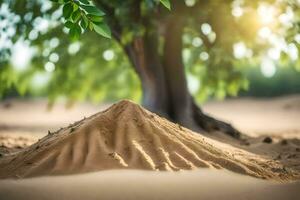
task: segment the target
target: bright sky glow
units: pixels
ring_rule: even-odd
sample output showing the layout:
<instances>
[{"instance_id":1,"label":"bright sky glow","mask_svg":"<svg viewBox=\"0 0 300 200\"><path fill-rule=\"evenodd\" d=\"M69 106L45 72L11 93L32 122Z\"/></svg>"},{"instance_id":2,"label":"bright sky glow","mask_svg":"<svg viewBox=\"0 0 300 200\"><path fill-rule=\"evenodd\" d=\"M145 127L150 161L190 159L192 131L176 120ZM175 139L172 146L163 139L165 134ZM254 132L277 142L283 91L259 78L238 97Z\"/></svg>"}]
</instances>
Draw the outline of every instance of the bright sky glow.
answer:
<instances>
[{"instance_id":1,"label":"bright sky glow","mask_svg":"<svg viewBox=\"0 0 300 200\"><path fill-rule=\"evenodd\" d=\"M192 44L194 47L200 47L203 43L204 42L200 39L202 38L196 37L194 39L193 37Z\"/></svg>"},{"instance_id":2,"label":"bright sky glow","mask_svg":"<svg viewBox=\"0 0 300 200\"><path fill-rule=\"evenodd\" d=\"M207 23L203 23L201 26L201 30L203 33L203 34L207 35L211 33L212 31L212 30L211 26Z\"/></svg>"},{"instance_id":3,"label":"bright sky glow","mask_svg":"<svg viewBox=\"0 0 300 200\"><path fill-rule=\"evenodd\" d=\"M257 12L260 17L261 22L266 25L272 23L275 19L275 14L276 12L274 7L269 5L262 4L258 7Z\"/></svg>"},{"instance_id":4,"label":"bright sky glow","mask_svg":"<svg viewBox=\"0 0 300 200\"><path fill-rule=\"evenodd\" d=\"M79 42L75 42L71 44L70 44L68 48L68 53L72 55L76 54L80 49L80 43Z\"/></svg>"},{"instance_id":5,"label":"bright sky glow","mask_svg":"<svg viewBox=\"0 0 300 200\"><path fill-rule=\"evenodd\" d=\"M190 49L186 48L184 48L182 52L182 55L184 63L187 63L191 57L191 53Z\"/></svg>"},{"instance_id":6,"label":"bright sky glow","mask_svg":"<svg viewBox=\"0 0 300 200\"><path fill-rule=\"evenodd\" d=\"M214 32L210 32L207 37L208 37L209 40L212 44L216 39L216 33Z\"/></svg>"},{"instance_id":7,"label":"bright sky glow","mask_svg":"<svg viewBox=\"0 0 300 200\"><path fill-rule=\"evenodd\" d=\"M194 0L185 0L185 4L189 7L191 7L195 5L196 1Z\"/></svg>"},{"instance_id":8,"label":"bright sky glow","mask_svg":"<svg viewBox=\"0 0 300 200\"><path fill-rule=\"evenodd\" d=\"M35 29L42 33L46 33L50 25L49 20L43 19L45 18L37 17L34 21L34 25Z\"/></svg>"},{"instance_id":9,"label":"bright sky glow","mask_svg":"<svg viewBox=\"0 0 300 200\"><path fill-rule=\"evenodd\" d=\"M262 60L261 65L261 72L265 77L270 78L274 76L276 72L276 68L275 64L272 60L267 57L266 57Z\"/></svg>"},{"instance_id":10,"label":"bright sky glow","mask_svg":"<svg viewBox=\"0 0 300 200\"><path fill-rule=\"evenodd\" d=\"M59 39L55 37L56 38L52 38L49 43L50 48L56 48L59 44Z\"/></svg>"},{"instance_id":11,"label":"bright sky glow","mask_svg":"<svg viewBox=\"0 0 300 200\"><path fill-rule=\"evenodd\" d=\"M199 79L196 77L190 74L188 74L187 77L188 88L191 93L194 94L199 90L200 84Z\"/></svg>"},{"instance_id":12,"label":"bright sky glow","mask_svg":"<svg viewBox=\"0 0 300 200\"><path fill-rule=\"evenodd\" d=\"M31 80L31 85L32 87L37 89L42 88L48 83L51 77L51 74L50 73L42 72L44 73L40 72L39 73L35 73L32 79Z\"/></svg>"},{"instance_id":13,"label":"bright sky glow","mask_svg":"<svg viewBox=\"0 0 300 200\"><path fill-rule=\"evenodd\" d=\"M300 34L295 35L295 38L294 38L297 43L300 44Z\"/></svg>"},{"instance_id":14,"label":"bright sky glow","mask_svg":"<svg viewBox=\"0 0 300 200\"><path fill-rule=\"evenodd\" d=\"M199 56L201 60L205 61L209 59L209 54L206 52L201 52Z\"/></svg>"},{"instance_id":15,"label":"bright sky glow","mask_svg":"<svg viewBox=\"0 0 300 200\"><path fill-rule=\"evenodd\" d=\"M298 59L298 50L297 46L293 43L289 43L291 44L288 44L287 51L288 54L291 59L295 61Z\"/></svg>"},{"instance_id":16,"label":"bright sky glow","mask_svg":"<svg viewBox=\"0 0 300 200\"><path fill-rule=\"evenodd\" d=\"M34 53L34 49L30 48L28 43L21 40L19 40L14 46L12 50L12 55L10 59L10 61L12 65L17 71L21 71L25 70L28 66L31 60Z\"/></svg>"},{"instance_id":17,"label":"bright sky glow","mask_svg":"<svg viewBox=\"0 0 300 200\"><path fill-rule=\"evenodd\" d=\"M234 0L232 3L232 8L231 12L233 16L239 18L237 17L241 17L244 13L244 9L242 8L244 3L244 1L242 0Z\"/></svg>"},{"instance_id":18,"label":"bright sky glow","mask_svg":"<svg viewBox=\"0 0 300 200\"><path fill-rule=\"evenodd\" d=\"M44 67L44 69L48 72L53 72L55 70L55 66L54 63L50 62L47 62Z\"/></svg>"},{"instance_id":19,"label":"bright sky glow","mask_svg":"<svg viewBox=\"0 0 300 200\"><path fill-rule=\"evenodd\" d=\"M247 52L247 48L243 42L240 42L233 45L233 53L235 58L240 59L245 57Z\"/></svg>"},{"instance_id":20,"label":"bright sky glow","mask_svg":"<svg viewBox=\"0 0 300 200\"><path fill-rule=\"evenodd\" d=\"M291 8L289 7L288 7L285 13L284 13L279 16L279 20L282 24L282 25L290 27L294 25L292 23L294 16L294 14Z\"/></svg>"},{"instance_id":21,"label":"bright sky glow","mask_svg":"<svg viewBox=\"0 0 300 200\"><path fill-rule=\"evenodd\" d=\"M56 63L59 59L59 55L56 53L51 53L49 57L49 60L54 63Z\"/></svg>"},{"instance_id":22,"label":"bright sky glow","mask_svg":"<svg viewBox=\"0 0 300 200\"><path fill-rule=\"evenodd\" d=\"M232 10L232 15L236 17L241 17L243 15L244 11L241 7L237 6L235 7L233 7Z\"/></svg>"},{"instance_id":23,"label":"bright sky glow","mask_svg":"<svg viewBox=\"0 0 300 200\"><path fill-rule=\"evenodd\" d=\"M38 38L38 31L34 29L30 31L29 36L28 36L30 40L34 40Z\"/></svg>"},{"instance_id":24,"label":"bright sky glow","mask_svg":"<svg viewBox=\"0 0 300 200\"><path fill-rule=\"evenodd\" d=\"M115 55L113 50L105 50L103 53L103 57L106 61L110 61L113 60Z\"/></svg>"},{"instance_id":25,"label":"bright sky glow","mask_svg":"<svg viewBox=\"0 0 300 200\"><path fill-rule=\"evenodd\" d=\"M267 56L274 60L279 60L280 59L281 51L279 48L270 48L267 53L269 55Z\"/></svg>"},{"instance_id":26,"label":"bright sky glow","mask_svg":"<svg viewBox=\"0 0 300 200\"><path fill-rule=\"evenodd\" d=\"M261 27L263 28L259 29L258 34L260 37L265 39L271 36L272 33L269 27Z\"/></svg>"}]
</instances>

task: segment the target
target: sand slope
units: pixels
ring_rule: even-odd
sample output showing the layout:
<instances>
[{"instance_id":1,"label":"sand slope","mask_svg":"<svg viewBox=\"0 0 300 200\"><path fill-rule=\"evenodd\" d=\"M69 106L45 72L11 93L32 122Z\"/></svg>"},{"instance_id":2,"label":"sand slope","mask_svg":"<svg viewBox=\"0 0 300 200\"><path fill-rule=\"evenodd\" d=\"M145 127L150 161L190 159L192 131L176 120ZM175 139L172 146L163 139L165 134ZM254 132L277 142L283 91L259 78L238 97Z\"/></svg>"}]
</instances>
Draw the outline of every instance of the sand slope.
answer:
<instances>
[{"instance_id":1,"label":"sand slope","mask_svg":"<svg viewBox=\"0 0 300 200\"><path fill-rule=\"evenodd\" d=\"M203 167L222 169L224 168L236 172L262 178L282 180L287 180L296 179L300 177L299 173L283 167L279 162L260 157L240 149L235 148L229 145L218 142L193 132L158 116L129 101L121 101L106 110L58 131L50 134L35 144L17 153L8 155L0 160L0 178L7 178L13 177L18 178L45 175L51 175L68 174L115 169L134 169L157 170L168 170L172 171L192 169Z\"/></svg>"}]
</instances>

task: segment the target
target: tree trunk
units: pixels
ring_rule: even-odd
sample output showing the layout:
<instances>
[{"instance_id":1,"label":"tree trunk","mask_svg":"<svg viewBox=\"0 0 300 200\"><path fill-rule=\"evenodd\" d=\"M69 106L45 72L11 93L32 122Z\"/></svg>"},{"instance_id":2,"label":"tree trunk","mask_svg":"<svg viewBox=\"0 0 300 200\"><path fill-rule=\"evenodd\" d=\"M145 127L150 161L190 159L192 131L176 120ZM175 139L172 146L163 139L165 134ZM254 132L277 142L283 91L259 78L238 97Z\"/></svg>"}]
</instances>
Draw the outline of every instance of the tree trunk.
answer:
<instances>
[{"instance_id":1,"label":"tree trunk","mask_svg":"<svg viewBox=\"0 0 300 200\"><path fill-rule=\"evenodd\" d=\"M129 44L124 47L126 53L141 81L143 93L143 106L150 110L163 116L168 117L168 93L166 89L166 85L164 73L161 62L160 57L157 51L158 49L158 37L156 32L151 33L147 32L143 37L136 38Z\"/></svg>"},{"instance_id":2,"label":"tree trunk","mask_svg":"<svg viewBox=\"0 0 300 200\"><path fill-rule=\"evenodd\" d=\"M183 26L183 22L181 18L174 16L166 22L165 33L164 37L165 41L163 55L163 66L165 75L167 92L168 92L170 110L169 114L173 120L187 127L198 130L198 127L193 119L192 104L191 97L188 90L187 83L185 75L184 66L182 58L182 42Z\"/></svg>"},{"instance_id":3,"label":"tree trunk","mask_svg":"<svg viewBox=\"0 0 300 200\"><path fill-rule=\"evenodd\" d=\"M163 53L163 58L161 58L158 52L158 33L153 29L149 29L152 31L147 31L144 36L136 38L129 44L124 47L126 53L141 81L143 92L143 106L152 111L186 127L196 131L203 130L207 132L216 131L221 131L234 137L239 137L240 133L229 124L215 119L203 113L201 109L197 106L188 90L183 61L182 60L182 41L183 23L180 18L172 17L172 20L168 21L167 20L165 33L164 37L165 41Z\"/></svg>"}]
</instances>

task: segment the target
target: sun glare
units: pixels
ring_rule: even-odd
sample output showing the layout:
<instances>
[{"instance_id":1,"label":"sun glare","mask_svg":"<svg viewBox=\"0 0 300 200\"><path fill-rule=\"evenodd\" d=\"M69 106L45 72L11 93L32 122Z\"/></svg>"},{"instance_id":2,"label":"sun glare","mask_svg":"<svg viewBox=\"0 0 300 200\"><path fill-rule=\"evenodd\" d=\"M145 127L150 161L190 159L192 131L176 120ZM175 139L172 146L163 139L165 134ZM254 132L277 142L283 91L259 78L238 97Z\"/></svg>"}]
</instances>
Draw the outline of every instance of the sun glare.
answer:
<instances>
[{"instance_id":1,"label":"sun glare","mask_svg":"<svg viewBox=\"0 0 300 200\"><path fill-rule=\"evenodd\" d=\"M13 67L18 71L24 71L28 66L34 53L34 50L28 46L30 45L24 41L20 40L14 46L12 51L12 55L10 60L11 62Z\"/></svg>"},{"instance_id":2,"label":"sun glare","mask_svg":"<svg viewBox=\"0 0 300 200\"><path fill-rule=\"evenodd\" d=\"M265 77L270 78L274 76L276 72L276 68L275 64L272 60L267 57L266 57L262 60L261 65L261 72Z\"/></svg>"},{"instance_id":3,"label":"sun glare","mask_svg":"<svg viewBox=\"0 0 300 200\"><path fill-rule=\"evenodd\" d=\"M267 5L266 5L263 4L258 7L257 12L260 18L260 20L263 24L267 25L273 23L275 20L275 7Z\"/></svg>"}]
</instances>

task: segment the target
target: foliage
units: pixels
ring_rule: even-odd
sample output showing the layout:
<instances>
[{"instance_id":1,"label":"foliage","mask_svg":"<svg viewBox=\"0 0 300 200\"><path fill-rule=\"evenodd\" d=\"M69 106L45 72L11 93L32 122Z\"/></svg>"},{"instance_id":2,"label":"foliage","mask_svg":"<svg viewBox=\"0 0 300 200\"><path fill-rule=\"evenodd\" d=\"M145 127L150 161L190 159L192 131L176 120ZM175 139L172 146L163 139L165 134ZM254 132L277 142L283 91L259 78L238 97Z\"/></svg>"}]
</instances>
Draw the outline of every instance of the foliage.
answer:
<instances>
[{"instance_id":1,"label":"foliage","mask_svg":"<svg viewBox=\"0 0 300 200\"><path fill-rule=\"evenodd\" d=\"M96 102L104 99L121 98L127 97L136 99L140 98L140 87L139 82L121 47L131 42L133 38L143 35L149 27L144 25L144 20L150 20L159 27L162 22L177 13L176 4L182 0L125 0L99 0L95 1L85 0L55 0L51 3L45 0L19 1L1 0L0 18L10 22L0 25L1 40L10 41L8 45L4 45L0 51L0 94L4 95L14 87L21 94L35 93L46 90L52 100L60 96L67 96L71 101L82 100L87 98ZM263 1L243 0L209 1L185 0L184 8L188 12L182 16L187 21L183 37L183 56L191 92L201 101L211 96L222 98L227 95L236 95L240 89L245 89L249 86L244 73L244 68L260 65L264 59L271 56L272 63L279 66L293 66L300 70L299 47L300 42L299 27L300 15L299 2L291 0L267 0ZM19 43L26 43L34 51L32 61L26 66L21 69L17 67L10 60L10 54L14 52L13 47ZM116 24L122 28L120 41L116 40L113 28ZM8 12L3 15L6 5ZM160 42L163 46L163 37Z\"/></svg>"},{"instance_id":2,"label":"foliage","mask_svg":"<svg viewBox=\"0 0 300 200\"><path fill-rule=\"evenodd\" d=\"M244 96L267 97L272 97L285 95L298 94L300 93L300 80L299 78L300 74L299 70L298 72L293 68L282 67L278 69L278 70L274 76L270 78L265 78L263 76L258 68L253 68L247 69L245 73L247 78L251 84L247 91L241 91L239 96Z\"/></svg>"}]
</instances>

